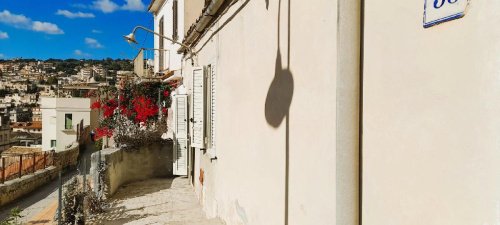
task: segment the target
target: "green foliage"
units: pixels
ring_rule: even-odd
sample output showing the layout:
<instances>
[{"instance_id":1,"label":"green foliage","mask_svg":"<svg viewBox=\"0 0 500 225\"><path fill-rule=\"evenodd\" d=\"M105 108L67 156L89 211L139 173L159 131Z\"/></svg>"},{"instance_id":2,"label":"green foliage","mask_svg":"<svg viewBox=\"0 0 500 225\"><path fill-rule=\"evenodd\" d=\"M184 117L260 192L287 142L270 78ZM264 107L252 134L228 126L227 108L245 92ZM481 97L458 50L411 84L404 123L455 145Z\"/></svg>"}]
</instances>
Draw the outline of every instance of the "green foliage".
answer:
<instances>
[{"instance_id":1,"label":"green foliage","mask_svg":"<svg viewBox=\"0 0 500 225\"><path fill-rule=\"evenodd\" d=\"M11 209L9 217L5 219L6 220L0 222L0 225L17 225L22 224L18 221L23 217L21 214L22 210L17 207Z\"/></svg>"},{"instance_id":2,"label":"green foliage","mask_svg":"<svg viewBox=\"0 0 500 225\"><path fill-rule=\"evenodd\" d=\"M9 90L5 89L0 89L0 97L2 97L2 98L6 96L7 95L9 95L13 93Z\"/></svg>"},{"instance_id":3,"label":"green foliage","mask_svg":"<svg viewBox=\"0 0 500 225\"><path fill-rule=\"evenodd\" d=\"M37 84L31 83L33 84L29 84L28 88L27 93L32 94L38 93L38 91L39 91L37 86L35 85Z\"/></svg>"},{"instance_id":4,"label":"green foliage","mask_svg":"<svg viewBox=\"0 0 500 225\"><path fill-rule=\"evenodd\" d=\"M96 140L94 143L94 144L96 150L101 150L103 145L103 139L98 139L100 140Z\"/></svg>"},{"instance_id":5,"label":"green foliage","mask_svg":"<svg viewBox=\"0 0 500 225\"><path fill-rule=\"evenodd\" d=\"M32 117L32 112L31 108L27 108L29 109L25 111L23 109L18 107L16 111L17 111L17 121L20 122L27 122L31 121Z\"/></svg>"},{"instance_id":6,"label":"green foliage","mask_svg":"<svg viewBox=\"0 0 500 225\"><path fill-rule=\"evenodd\" d=\"M64 207L62 213L63 221L62 219L63 224L83 224L83 203L85 195L80 189L77 179L75 177L65 186L65 190L63 198L64 203Z\"/></svg>"},{"instance_id":7,"label":"green foliage","mask_svg":"<svg viewBox=\"0 0 500 225\"><path fill-rule=\"evenodd\" d=\"M73 177L68 184L64 185L64 190L63 199L64 203L62 213L62 224L84 224L84 214L94 214L103 212L103 200L97 196L91 188L89 183L85 183L87 187L84 193L83 188L82 180L77 177Z\"/></svg>"},{"instance_id":8,"label":"green foliage","mask_svg":"<svg viewBox=\"0 0 500 225\"><path fill-rule=\"evenodd\" d=\"M51 85L59 84L58 83L57 77L53 76L52 76L48 78L46 82L46 84Z\"/></svg>"}]
</instances>

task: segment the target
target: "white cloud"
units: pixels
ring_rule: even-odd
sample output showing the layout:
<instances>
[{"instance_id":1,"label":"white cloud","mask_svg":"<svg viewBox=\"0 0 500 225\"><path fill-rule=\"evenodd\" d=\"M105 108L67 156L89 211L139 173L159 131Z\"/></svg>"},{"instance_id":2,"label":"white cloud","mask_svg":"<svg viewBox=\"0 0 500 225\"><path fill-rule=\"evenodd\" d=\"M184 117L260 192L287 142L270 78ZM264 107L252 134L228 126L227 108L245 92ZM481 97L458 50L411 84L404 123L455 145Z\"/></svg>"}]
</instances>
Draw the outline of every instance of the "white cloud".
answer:
<instances>
[{"instance_id":1,"label":"white cloud","mask_svg":"<svg viewBox=\"0 0 500 225\"><path fill-rule=\"evenodd\" d=\"M78 3L74 4L71 4L72 7L84 9L88 8L88 6L84 4Z\"/></svg>"},{"instance_id":2,"label":"white cloud","mask_svg":"<svg viewBox=\"0 0 500 225\"><path fill-rule=\"evenodd\" d=\"M32 20L23 15L18 15L10 13L11 12L7 10L3 10L5 11L0 12L0 22L4 23L5 24L13 26L17 28L28 28Z\"/></svg>"},{"instance_id":3,"label":"white cloud","mask_svg":"<svg viewBox=\"0 0 500 225\"><path fill-rule=\"evenodd\" d=\"M33 21L29 18L21 14L12 14L9 10L5 10L0 12L0 22L17 28L26 29L49 34L63 34L64 32L55 24L47 22L37 21Z\"/></svg>"},{"instance_id":4,"label":"white cloud","mask_svg":"<svg viewBox=\"0 0 500 225\"><path fill-rule=\"evenodd\" d=\"M0 58L5 58L5 55L1 53L0 54Z\"/></svg>"},{"instance_id":5,"label":"white cloud","mask_svg":"<svg viewBox=\"0 0 500 225\"><path fill-rule=\"evenodd\" d=\"M51 23L38 21L34 21L32 25L32 30L49 34L64 34L64 32L56 25Z\"/></svg>"},{"instance_id":6,"label":"white cloud","mask_svg":"<svg viewBox=\"0 0 500 225\"><path fill-rule=\"evenodd\" d=\"M112 0L94 0L89 8L93 8L97 10L101 11L105 13L111 13L118 10L139 11L145 11L146 7L146 6L143 2L143 0L125 0L125 4L120 6ZM79 8L82 5L78 5Z\"/></svg>"},{"instance_id":7,"label":"white cloud","mask_svg":"<svg viewBox=\"0 0 500 225\"><path fill-rule=\"evenodd\" d=\"M95 16L94 14L90 13L77 12L73 12L66 10L58 10L56 13L56 15L61 15L71 19L78 18L94 18Z\"/></svg>"},{"instance_id":8,"label":"white cloud","mask_svg":"<svg viewBox=\"0 0 500 225\"><path fill-rule=\"evenodd\" d=\"M73 51L74 55L79 56L87 57L91 56L91 55L82 51L78 49L77 49Z\"/></svg>"},{"instance_id":9,"label":"white cloud","mask_svg":"<svg viewBox=\"0 0 500 225\"><path fill-rule=\"evenodd\" d=\"M5 39L9 38L8 34L9 33L5 32L0 31L0 39Z\"/></svg>"},{"instance_id":10,"label":"white cloud","mask_svg":"<svg viewBox=\"0 0 500 225\"><path fill-rule=\"evenodd\" d=\"M90 32L98 34L102 33L102 31L94 29Z\"/></svg>"},{"instance_id":11,"label":"white cloud","mask_svg":"<svg viewBox=\"0 0 500 225\"><path fill-rule=\"evenodd\" d=\"M143 0L126 0L126 4L122 6L123 11L124 10L135 11L144 11L146 7L142 1Z\"/></svg>"},{"instance_id":12,"label":"white cloud","mask_svg":"<svg viewBox=\"0 0 500 225\"><path fill-rule=\"evenodd\" d=\"M105 13L110 13L115 11L119 9L119 7L117 4L110 0L98 0L93 2L92 7Z\"/></svg>"},{"instance_id":13,"label":"white cloud","mask_svg":"<svg viewBox=\"0 0 500 225\"><path fill-rule=\"evenodd\" d=\"M88 38L85 38L85 42L89 47L94 48L103 48L104 46L95 39L91 38L86 37Z\"/></svg>"}]
</instances>

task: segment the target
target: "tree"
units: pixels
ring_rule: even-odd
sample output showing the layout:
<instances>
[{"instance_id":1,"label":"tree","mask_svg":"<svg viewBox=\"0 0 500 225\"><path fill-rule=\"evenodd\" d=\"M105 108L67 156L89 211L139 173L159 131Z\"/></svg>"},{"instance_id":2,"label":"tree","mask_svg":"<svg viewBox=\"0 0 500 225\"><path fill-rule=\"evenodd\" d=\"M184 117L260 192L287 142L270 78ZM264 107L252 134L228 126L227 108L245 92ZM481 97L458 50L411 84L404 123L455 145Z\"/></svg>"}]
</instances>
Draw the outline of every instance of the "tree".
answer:
<instances>
[{"instance_id":1,"label":"tree","mask_svg":"<svg viewBox=\"0 0 500 225\"><path fill-rule=\"evenodd\" d=\"M0 97L2 97L2 98L6 96L7 95L13 94L8 90L4 89L0 89Z\"/></svg>"},{"instance_id":2,"label":"tree","mask_svg":"<svg viewBox=\"0 0 500 225\"><path fill-rule=\"evenodd\" d=\"M57 79L55 76L52 76L48 78L46 84L51 85L58 84L58 80Z\"/></svg>"}]
</instances>

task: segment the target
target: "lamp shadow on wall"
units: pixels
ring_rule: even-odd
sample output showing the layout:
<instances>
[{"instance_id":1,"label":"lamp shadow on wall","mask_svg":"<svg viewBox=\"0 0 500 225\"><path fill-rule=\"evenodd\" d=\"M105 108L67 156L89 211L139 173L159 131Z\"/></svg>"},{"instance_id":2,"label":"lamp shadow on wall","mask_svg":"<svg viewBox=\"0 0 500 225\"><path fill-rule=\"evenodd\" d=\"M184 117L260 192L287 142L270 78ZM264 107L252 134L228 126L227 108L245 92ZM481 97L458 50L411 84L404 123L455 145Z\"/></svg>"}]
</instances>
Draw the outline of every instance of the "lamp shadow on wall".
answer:
<instances>
[{"instance_id":1,"label":"lamp shadow on wall","mask_svg":"<svg viewBox=\"0 0 500 225\"><path fill-rule=\"evenodd\" d=\"M290 4L291 0L288 0L288 26L287 33L288 37L287 50L287 66L283 68L282 55L280 48L280 32L281 0L278 2L278 14L277 39L278 41L274 77L269 87L266 98L265 105L265 117L268 124L274 128L279 128L285 120L285 125L286 129L285 134L285 177L284 192L285 196L284 209L284 224L288 225L289 185L289 152L290 108L294 91L294 82L293 75L290 69L290 23L291 19L290 16L291 8ZM266 10L270 1L266 0Z\"/></svg>"}]
</instances>

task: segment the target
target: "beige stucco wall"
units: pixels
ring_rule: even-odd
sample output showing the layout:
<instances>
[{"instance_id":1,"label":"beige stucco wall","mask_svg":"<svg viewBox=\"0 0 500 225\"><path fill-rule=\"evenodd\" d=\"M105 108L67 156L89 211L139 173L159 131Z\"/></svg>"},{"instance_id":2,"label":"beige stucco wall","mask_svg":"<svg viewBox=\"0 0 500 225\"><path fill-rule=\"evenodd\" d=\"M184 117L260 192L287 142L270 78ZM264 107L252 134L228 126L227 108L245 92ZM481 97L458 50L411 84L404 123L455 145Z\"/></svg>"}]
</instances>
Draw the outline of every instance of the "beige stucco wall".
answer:
<instances>
[{"instance_id":1,"label":"beige stucco wall","mask_svg":"<svg viewBox=\"0 0 500 225\"><path fill-rule=\"evenodd\" d=\"M183 31L178 33L182 41L182 39L190 27L198 18L201 14L201 10L202 10L204 6L205 0L182 0L183 2L184 19L185 23L184 24L179 26L179 27L183 26ZM183 13L179 13L180 16Z\"/></svg>"},{"instance_id":2,"label":"beige stucco wall","mask_svg":"<svg viewBox=\"0 0 500 225\"><path fill-rule=\"evenodd\" d=\"M207 214L220 217L230 224L285 224L285 184L287 139L289 146L289 177L288 224L336 224L336 126L337 44L337 1L321 0L312 4L306 1L293 1L290 10L290 31L288 27L288 1L281 1L281 15L278 19L278 1L270 1L267 9L265 1L240 1L234 5L200 42L194 49L200 50L198 60L200 66L217 63L217 83L216 160L211 160L208 153L195 149L194 186ZM286 112L286 98L292 89L289 121L289 137L287 138L286 121L280 117L279 111ZM184 83L191 93L191 78L190 61L184 63ZM199 170L204 169L204 186L199 183ZM208 39L218 27L222 27L219 33ZM284 98L275 97L276 93L285 94ZM276 74L277 80L271 85ZM278 20L280 33L278 37Z\"/></svg>"},{"instance_id":3,"label":"beige stucco wall","mask_svg":"<svg viewBox=\"0 0 500 225\"><path fill-rule=\"evenodd\" d=\"M463 225L500 225L500 69L500 26L499 1L470 1L470 6L464 18L426 29L422 27L423 1L410 1L389 0L385 1L366 1L365 53L364 64L363 158L363 225L440 225L444 224Z\"/></svg>"}]
</instances>

